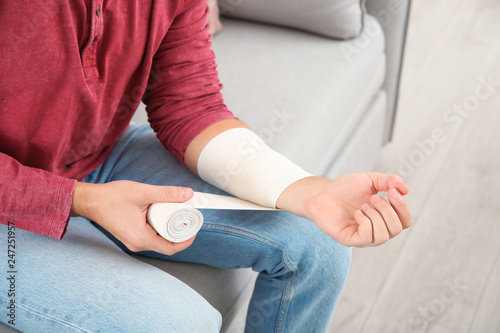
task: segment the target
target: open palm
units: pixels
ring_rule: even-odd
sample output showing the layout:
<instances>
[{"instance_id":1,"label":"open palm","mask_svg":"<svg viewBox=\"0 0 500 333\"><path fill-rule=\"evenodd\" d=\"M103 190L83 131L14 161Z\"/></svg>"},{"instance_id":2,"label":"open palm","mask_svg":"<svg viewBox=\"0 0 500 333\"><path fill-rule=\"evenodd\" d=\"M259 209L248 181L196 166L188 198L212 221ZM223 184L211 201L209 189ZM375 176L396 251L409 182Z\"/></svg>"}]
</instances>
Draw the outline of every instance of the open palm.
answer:
<instances>
[{"instance_id":1,"label":"open palm","mask_svg":"<svg viewBox=\"0 0 500 333\"><path fill-rule=\"evenodd\" d=\"M410 226L412 222L410 211L402 195L406 195L409 191L408 187L399 177L375 172L348 174L331 181L323 182L311 195L305 204L306 216L317 224L320 229L343 245L363 247L380 245ZM376 194L380 191L388 191L389 202Z\"/></svg>"}]
</instances>

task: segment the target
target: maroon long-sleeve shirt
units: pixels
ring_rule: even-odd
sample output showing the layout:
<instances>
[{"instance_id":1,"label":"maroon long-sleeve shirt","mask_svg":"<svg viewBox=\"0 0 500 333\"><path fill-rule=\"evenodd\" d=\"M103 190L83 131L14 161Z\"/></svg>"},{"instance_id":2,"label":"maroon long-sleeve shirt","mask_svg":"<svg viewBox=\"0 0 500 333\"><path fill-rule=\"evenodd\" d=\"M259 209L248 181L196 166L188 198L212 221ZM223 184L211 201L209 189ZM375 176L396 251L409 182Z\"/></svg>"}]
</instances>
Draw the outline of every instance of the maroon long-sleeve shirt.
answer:
<instances>
[{"instance_id":1,"label":"maroon long-sleeve shirt","mask_svg":"<svg viewBox=\"0 0 500 333\"><path fill-rule=\"evenodd\" d=\"M1 2L0 11L0 223L7 224L10 220L19 228L62 239L68 222L74 185L102 163L126 128L141 99L146 103L149 120L160 141L181 161L185 150L194 137L211 124L220 120L234 117L224 105L206 24L207 9L206 0L18 0Z\"/></svg>"}]
</instances>

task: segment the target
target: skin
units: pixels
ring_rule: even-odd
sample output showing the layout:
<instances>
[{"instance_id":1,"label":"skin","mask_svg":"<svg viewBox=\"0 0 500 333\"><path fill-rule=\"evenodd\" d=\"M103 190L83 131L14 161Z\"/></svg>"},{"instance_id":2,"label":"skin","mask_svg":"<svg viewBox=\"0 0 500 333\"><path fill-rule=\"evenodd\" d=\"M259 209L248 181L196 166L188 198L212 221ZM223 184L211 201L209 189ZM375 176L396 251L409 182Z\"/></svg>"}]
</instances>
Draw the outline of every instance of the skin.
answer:
<instances>
[{"instance_id":1,"label":"skin","mask_svg":"<svg viewBox=\"0 0 500 333\"><path fill-rule=\"evenodd\" d=\"M219 17L220 11L219 13L219 8L217 0L208 0L209 12L208 20L209 28L209 34L213 35L213 36L217 34L223 30L223 26Z\"/></svg>"},{"instance_id":2,"label":"skin","mask_svg":"<svg viewBox=\"0 0 500 333\"><path fill-rule=\"evenodd\" d=\"M292 184L282 193L277 202L277 207L305 217L311 220L325 233L343 245L360 247L377 246L396 236L412 224L411 213L403 196L409 193L409 187L397 176L374 172L366 172L342 176L334 180L330 180L320 177L307 177ZM134 252L150 250L169 255L182 251L191 245L196 236L182 243L171 243L157 234L146 222L146 213L150 204L158 202L183 202L189 200L193 194L192 188L147 185L128 181L117 181L104 184L94 184L78 182L74 188L71 216L84 216L98 223ZM199 155L207 143L217 135L231 128L248 127L237 119L227 119L211 125L196 137L187 148L184 162L190 171L197 174L196 166ZM378 195L379 191L388 192L388 201Z\"/></svg>"}]
</instances>

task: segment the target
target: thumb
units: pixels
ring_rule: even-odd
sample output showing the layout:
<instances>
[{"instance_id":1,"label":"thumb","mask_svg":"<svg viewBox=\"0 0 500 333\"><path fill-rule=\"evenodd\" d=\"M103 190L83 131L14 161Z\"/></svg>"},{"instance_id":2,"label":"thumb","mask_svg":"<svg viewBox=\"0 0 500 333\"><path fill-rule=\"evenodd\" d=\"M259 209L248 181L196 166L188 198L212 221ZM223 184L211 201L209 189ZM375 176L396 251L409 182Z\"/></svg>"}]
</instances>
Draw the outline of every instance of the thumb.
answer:
<instances>
[{"instance_id":1,"label":"thumb","mask_svg":"<svg viewBox=\"0 0 500 333\"><path fill-rule=\"evenodd\" d=\"M192 197L194 193L192 189L187 187L167 186L149 186L152 188L147 191L146 197L147 196L148 203L168 202L179 203L184 202L188 200Z\"/></svg>"}]
</instances>

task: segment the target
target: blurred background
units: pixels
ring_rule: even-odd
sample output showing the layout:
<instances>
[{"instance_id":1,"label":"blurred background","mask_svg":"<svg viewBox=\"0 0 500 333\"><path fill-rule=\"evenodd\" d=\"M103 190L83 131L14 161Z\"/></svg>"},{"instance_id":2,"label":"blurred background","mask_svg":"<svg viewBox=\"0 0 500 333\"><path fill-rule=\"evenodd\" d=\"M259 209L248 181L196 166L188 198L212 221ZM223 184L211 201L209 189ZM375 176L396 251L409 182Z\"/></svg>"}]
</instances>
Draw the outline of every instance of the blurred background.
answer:
<instances>
[{"instance_id":1,"label":"blurred background","mask_svg":"<svg viewBox=\"0 0 500 333\"><path fill-rule=\"evenodd\" d=\"M400 95L393 142L383 148L377 170L400 174L409 184L411 191L408 200L414 215L414 226L400 236L377 248L354 249L352 267L345 290L335 313L330 332L500 332L500 135L500 0L436 1L412 0Z\"/></svg>"}]
</instances>

